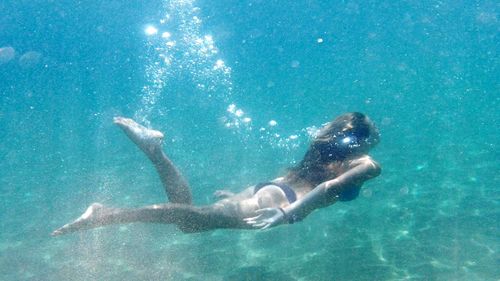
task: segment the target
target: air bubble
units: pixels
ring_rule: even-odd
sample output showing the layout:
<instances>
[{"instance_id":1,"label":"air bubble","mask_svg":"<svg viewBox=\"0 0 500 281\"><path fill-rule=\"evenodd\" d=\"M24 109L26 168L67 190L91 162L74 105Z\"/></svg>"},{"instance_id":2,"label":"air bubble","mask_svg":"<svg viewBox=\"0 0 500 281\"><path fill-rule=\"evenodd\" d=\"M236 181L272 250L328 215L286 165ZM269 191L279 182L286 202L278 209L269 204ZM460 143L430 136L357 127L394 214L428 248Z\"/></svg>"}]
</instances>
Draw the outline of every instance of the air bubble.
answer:
<instances>
[{"instance_id":1,"label":"air bubble","mask_svg":"<svg viewBox=\"0 0 500 281\"><path fill-rule=\"evenodd\" d=\"M24 68L30 68L36 66L40 61L42 56L39 52L33 51L29 51L22 55L19 59L19 65Z\"/></svg>"},{"instance_id":2,"label":"air bubble","mask_svg":"<svg viewBox=\"0 0 500 281\"><path fill-rule=\"evenodd\" d=\"M12 60L15 56L15 50L13 47L7 46L5 47L0 48L0 64L3 64L8 62Z\"/></svg>"},{"instance_id":3,"label":"air bubble","mask_svg":"<svg viewBox=\"0 0 500 281\"><path fill-rule=\"evenodd\" d=\"M156 34L158 33L158 29L155 27L151 25L150 25L146 27L144 31L147 36L151 36Z\"/></svg>"}]
</instances>

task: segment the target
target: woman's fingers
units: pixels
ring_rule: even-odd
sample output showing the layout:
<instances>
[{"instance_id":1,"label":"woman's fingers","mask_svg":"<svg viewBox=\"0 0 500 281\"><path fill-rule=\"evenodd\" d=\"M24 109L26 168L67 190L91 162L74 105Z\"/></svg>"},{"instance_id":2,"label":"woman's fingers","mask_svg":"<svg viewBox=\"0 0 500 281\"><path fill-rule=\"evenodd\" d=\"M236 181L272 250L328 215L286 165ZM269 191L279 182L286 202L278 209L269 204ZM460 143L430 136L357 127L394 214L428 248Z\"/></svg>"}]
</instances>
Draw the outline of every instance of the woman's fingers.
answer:
<instances>
[{"instance_id":1,"label":"woman's fingers","mask_svg":"<svg viewBox=\"0 0 500 281\"><path fill-rule=\"evenodd\" d=\"M257 219L252 218L248 219L244 219L248 224L257 225L255 224L267 223L265 219Z\"/></svg>"},{"instance_id":2,"label":"woman's fingers","mask_svg":"<svg viewBox=\"0 0 500 281\"><path fill-rule=\"evenodd\" d=\"M270 224L267 222L257 222L249 225L251 225L251 226L255 228L264 229L268 227L269 227Z\"/></svg>"},{"instance_id":3,"label":"woman's fingers","mask_svg":"<svg viewBox=\"0 0 500 281\"><path fill-rule=\"evenodd\" d=\"M249 223L252 222L254 222L258 220L262 215L262 214L257 216L249 218L244 218L243 220Z\"/></svg>"},{"instance_id":4,"label":"woman's fingers","mask_svg":"<svg viewBox=\"0 0 500 281\"><path fill-rule=\"evenodd\" d=\"M265 208L257 210L254 212L259 215L249 218L245 218L243 219L245 222L253 227L263 229L269 228L272 225L273 221L274 208Z\"/></svg>"},{"instance_id":5,"label":"woman's fingers","mask_svg":"<svg viewBox=\"0 0 500 281\"><path fill-rule=\"evenodd\" d=\"M257 223L253 225L254 227L258 228L262 228L262 227L267 225L269 223L263 222L259 222L261 223Z\"/></svg>"},{"instance_id":6,"label":"woman's fingers","mask_svg":"<svg viewBox=\"0 0 500 281\"><path fill-rule=\"evenodd\" d=\"M259 215L256 215L258 216L247 218L242 219L246 221L246 222L250 222L259 220L261 217L265 215L265 213L271 208L267 208L263 209L260 209L254 212Z\"/></svg>"},{"instance_id":7,"label":"woman's fingers","mask_svg":"<svg viewBox=\"0 0 500 281\"><path fill-rule=\"evenodd\" d=\"M262 229L266 229L270 227L272 225L269 223L263 227L260 228Z\"/></svg>"},{"instance_id":8,"label":"woman's fingers","mask_svg":"<svg viewBox=\"0 0 500 281\"><path fill-rule=\"evenodd\" d=\"M268 223L260 222L246 222L250 225L255 228L261 228L267 224Z\"/></svg>"},{"instance_id":9,"label":"woman's fingers","mask_svg":"<svg viewBox=\"0 0 500 281\"><path fill-rule=\"evenodd\" d=\"M258 217L253 217L255 218L248 218L243 220L245 220L247 224L251 225L253 227L258 228L262 228L269 224L267 221L268 220L259 220Z\"/></svg>"}]
</instances>

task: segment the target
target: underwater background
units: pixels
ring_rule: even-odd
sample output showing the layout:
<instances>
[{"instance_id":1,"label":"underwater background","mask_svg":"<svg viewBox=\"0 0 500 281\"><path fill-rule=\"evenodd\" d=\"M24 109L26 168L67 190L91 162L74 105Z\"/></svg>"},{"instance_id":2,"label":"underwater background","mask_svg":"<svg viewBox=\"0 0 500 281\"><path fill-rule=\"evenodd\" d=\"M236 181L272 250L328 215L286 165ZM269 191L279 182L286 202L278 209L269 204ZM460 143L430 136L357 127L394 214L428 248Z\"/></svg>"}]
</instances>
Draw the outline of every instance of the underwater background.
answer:
<instances>
[{"instance_id":1,"label":"underwater background","mask_svg":"<svg viewBox=\"0 0 500 281\"><path fill-rule=\"evenodd\" d=\"M499 105L499 5L498 1L301 1L158 0L154 1L47 1L5 0L0 2L0 280L500 280ZM168 201L150 161L111 123L114 116L129 116L166 134L164 148L191 184L196 205L213 203L213 191L224 188L234 191L276 177L301 159L314 130L343 112L359 111L371 116L381 131L381 141L371 154L383 167L382 175L366 183L358 199L318 210L301 222L264 231L242 230L221 230L185 235L172 225L134 224L108 227L52 238L50 232L79 216L92 201L114 206L133 207Z\"/></svg>"}]
</instances>

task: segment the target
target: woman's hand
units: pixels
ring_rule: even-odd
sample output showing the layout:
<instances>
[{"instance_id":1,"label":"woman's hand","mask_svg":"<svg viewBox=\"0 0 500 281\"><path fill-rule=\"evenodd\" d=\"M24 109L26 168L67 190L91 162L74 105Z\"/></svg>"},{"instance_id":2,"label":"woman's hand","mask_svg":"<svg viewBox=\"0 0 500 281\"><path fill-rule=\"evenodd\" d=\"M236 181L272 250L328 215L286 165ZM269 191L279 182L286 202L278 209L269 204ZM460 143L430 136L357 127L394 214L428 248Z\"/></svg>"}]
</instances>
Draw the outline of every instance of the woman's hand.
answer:
<instances>
[{"instance_id":1,"label":"woman's hand","mask_svg":"<svg viewBox=\"0 0 500 281\"><path fill-rule=\"evenodd\" d=\"M216 190L213 195L216 199L221 200L219 199L224 199L235 195L234 193L228 190Z\"/></svg>"},{"instance_id":2,"label":"woman's hand","mask_svg":"<svg viewBox=\"0 0 500 281\"><path fill-rule=\"evenodd\" d=\"M256 228L264 229L275 226L282 223L285 219L285 213L283 209L279 208L263 208L265 209L260 209L256 211L257 216L249 218L244 219L248 224Z\"/></svg>"}]
</instances>

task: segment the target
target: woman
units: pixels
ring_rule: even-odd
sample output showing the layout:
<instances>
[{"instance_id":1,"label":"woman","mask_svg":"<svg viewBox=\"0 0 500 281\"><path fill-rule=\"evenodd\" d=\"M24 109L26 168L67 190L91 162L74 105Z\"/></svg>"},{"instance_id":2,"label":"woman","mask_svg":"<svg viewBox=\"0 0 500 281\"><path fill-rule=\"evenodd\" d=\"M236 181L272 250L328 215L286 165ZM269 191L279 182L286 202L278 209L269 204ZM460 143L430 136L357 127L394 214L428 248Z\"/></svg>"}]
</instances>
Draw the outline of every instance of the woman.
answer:
<instances>
[{"instance_id":1,"label":"woman","mask_svg":"<svg viewBox=\"0 0 500 281\"><path fill-rule=\"evenodd\" d=\"M378 164L367 155L368 151L380 141L378 131L368 117L361 113L354 112L341 115L323 127L312 142L302 161L296 166L290 169L284 177L250 187L238 194L234 194L224 191L215 192L221 200L209 206L193 206L189 187L177 169L161 149L163 134L158 131L148 129L129 119L117 117L113 120L145 154L155 166L171 203L159 204L138 208L113 208L94 203L76 220L54 231L51 235L60 235L107 225L140 222L175 224L184 232L197 232L220 228L268 228L281 224L299 222L314 210L331 205L339 201L349 201L356 198L364 182L379 175L381 170Z\"/></svg>"}]
</instances>

